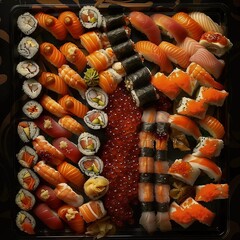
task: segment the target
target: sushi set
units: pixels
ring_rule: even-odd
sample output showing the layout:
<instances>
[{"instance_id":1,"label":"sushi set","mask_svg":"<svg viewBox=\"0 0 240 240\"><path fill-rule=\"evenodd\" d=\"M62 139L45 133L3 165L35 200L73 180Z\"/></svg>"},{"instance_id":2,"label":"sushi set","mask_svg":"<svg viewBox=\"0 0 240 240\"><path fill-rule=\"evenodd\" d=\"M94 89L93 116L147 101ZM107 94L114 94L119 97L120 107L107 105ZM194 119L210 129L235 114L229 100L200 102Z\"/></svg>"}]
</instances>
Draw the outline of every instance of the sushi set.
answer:
<instances>
[{"instance_id":1,"label":"sushi set","mask_svg":"<svg viewBox=\"0 0 240 240\"><path fill-rule=\"evenodd\" d=\"M224 5L198 5L183 4L173 8L160 8L157 4L145 9L115 7L106 9L91 5L72 6L50 5L16 6L12 9L12 50L14 101L18 103L15 108L15 134L13 138L14 150L13 156L15 185L13 203L13 229L17 239L25 239L29 237L110 238L179 239L179 235L203 239L207 236L216 239L226 234L228 226L228 204L229 194L227 157L228 125L225 114L229 93L225 85L228 63L228 55L233 45L227 35L227 13Z\"/></svg>"}]
</instances>

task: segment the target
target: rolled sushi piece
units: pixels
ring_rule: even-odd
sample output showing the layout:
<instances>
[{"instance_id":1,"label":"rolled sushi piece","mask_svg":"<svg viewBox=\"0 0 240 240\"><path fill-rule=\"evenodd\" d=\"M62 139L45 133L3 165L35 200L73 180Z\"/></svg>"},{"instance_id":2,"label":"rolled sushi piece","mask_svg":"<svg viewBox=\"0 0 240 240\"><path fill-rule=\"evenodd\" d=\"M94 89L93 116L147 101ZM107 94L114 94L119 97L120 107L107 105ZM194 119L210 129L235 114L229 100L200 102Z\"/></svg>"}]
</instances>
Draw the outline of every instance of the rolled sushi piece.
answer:
<instances>
[{"instance_id":1,"label":"rolled sushi piece","mask_svg":"<svg viewBox=\"0 0 240 240\"><path fill-rule=\"evenodd\" d=\"M96 109L94 109L87 112L83 119L86 124L89 128L97 130L97 129L101 129L106 127L108 123L108 116L104 111Z\"/></svg>"},{"instance_id":2,"label":"rolled sushi piece","mask_svg":"<svg viewBox=\"0 0 240 240\"><path fill-rule=\"evenodd\" d=\"M17 25L20 30L26 35L29 35L33 33L36 29L38 25L38 21L37 20L33 15L28 12L25 12L18 17L17 21Z\"/></svg>"},{"instance_id":3,"label":"rolled sushi piece","mask_svg":"<svg viewBox=\"0 0 240 240\"><path fill-rule=\"evenodd\" d=\"M37 63L35 61L31 60L26 60L19 62L17 65L16 69L19 74L24 77L28 79L33 78L39 73L39 67Z\"/></svg>"},{"instance_id":4,"label":"rolled sushi piece","mask_svg":"<svg viewBox=\"0 0 240 240\"><path fill-rule=\"evenodd\" d=\"M120 61L135 54L134 46L134 42L130 39L126 41L113 46L112 45L112 49L115 55L117 60Z\"/></svg>"},{"instance_id":5,"label":"rolled sushi piece","mask_svg":"<svg viewBox=\"0 0 240 240\"><path fill-rule=\"evenodd\" d=\"M127 16L124 14L117 14L113 15L107 15L103 17L102 26L104 31L110 31L125 25L127 25L129 24L129 20Z\"/></svg>"},{"instance_id":6,"label":"rolled sushi piece","mask_svg":"<svg viewBox=\"0 0 240 240\"><path fill-rule=\"evenodd\" d=\"M37 187L38 186L40 181L38 176L32 170L28 168L22 168L18 173L17 175L18 181L23 188L30 191L34 191Z\"/></svg>"},{"instance_id":7,"label":"rolled sushi piece","mask_svg":"<svg viewBox=\"0 0 240 240\"><path fill-rule=\"evenodd\" d=\"M87 103L92 107L96 109L102 110L103 109L107 106L108 102L108 96L101 88L97 87L89 87L85 94Z\"/></svg>"},{"instance_id":8,"label":"rolled sushi piece","mask_svg":"<svg viewBox=\"0 0 240 240\"><path fill-rule=\"evenodd\" d=\"M17 47L18 53L22 56L28 59L29 59L33 58L38 51L39 49L39 45L37 41L31 37L27 36L22 38Z\"/></svg>"},{"instance_id":9,"label":"rolled sushi piece","mask_svg":"<svg viewBox=\"0 0 240 240\"><path fill-rule=\"evenodd\" d=\"M24 114L28 117L32 119L34 119L38 118L41 114L43 110L42 106L38 102L34 100L29 100L31 101L27 101L22 108Z\"/></svg>"},{"instance_id":10,"label":"rolled sushi piece","mask_svg":"<svg viewBox=\"0 0 240 240\"><path fill-rule=\"evenodd\" d=\"M34 79L28 79L23 82L22 88L25 94L32 99L33 99L37 98L40 94L42 90L42 86L39 82Z\"/></svg>"},{"instance_id":11,"label":"rolled sushi piece","mask_svg":"<svg viewBox=\"0 0 240 240\"><path fill-rule=\"evenodd\" d=\"M149 84L151 80L151 73L149 69L145 66L134 72L126 76L124 81L125 83L126 88L131 91L131 90L143 87Z\"/></svg>"},{"instance_id":12,"label":"rolled sushi piece","mask_svg":"<svg viewBox=\"0 0 240 240\"><path fill-rule=\"evenodd\" d=\"M38 156L35 150L31 147L27 145L24 145L16 155L18 161L23 167L30 168L34 166L38 160Z\"/></svg>"},{"instance_id":13,"label":"rolled sushi piece","mask_svg":"<svg viewBox=\"0 0 240 240\"><path fill-rule=\"evenodd\" d=\"M122 66L124 69L127 75L132 73L139 69L140 69L144 66L143 63L142 59L139 54L138 55L137 53L121 61Z\"/></svg>"},{"instance_id":14,"label":"rolled sushi piece","mask_svg":"<svg viewBox=\"0 0 240 240\"><path fill-rule=\"evenodd\" d=\"M88 29L95 28L100 28L102 24L103 17L99 10L96 7L92 6L84 6L80 9L79 13L79 17L81 22L84 27Z\"/></svg>"},{"instance_id":15,"label":"rolled sushi piece","mask_svg":"<svg viewBox=\"0 0 240 240\"><path fill-rule=\"evenodd\" d=\"M78 147L81 153L85 155L93 155L97 153L100 147L100 141L98 137L90 133L86 132L85 132L81 134L80 135L78 139Z\"/></svg>"},{"instance_id":16,"label":"rolled sushi piece","mask_svg":"<svg viewBox=\"0 0 240 240\"><path fill-rule=\"evenodd\" d=\"M36 222L33 216L29 213L26 211L22 210L18 212L16 218L16 224L19 229L24 232L31 235L35 234L35 230Z\"/></svg>"},{"instance_id":17,"label":"rolled sushi piece","mask_svg":"<svg viewBox=\"0 0 240 240\"><path fill-rule=\"evenodd\" d=\"M28 211L32 209L36 201L35 196L29 191L23 188L21 188L16 195L15 200L16 205L22 210Z\"/></svg>"},{"instance_id":18,"label":"rolled sushi piece","mask_svg":"<svg viewBox=\"0 0 240 240\"><path fill-rule=\"evenodd\" d=\"M40 130L37 126L33 121L22 121L18 123L17 130L19 136L22 141L26 143L27 142L29 142L34 139L39 135Z\"/></svg>"},{"instance_id":19,"label":"rolled sushi piece","mask_svg":"<svg viewBox=\"0 0 240 240\"><path fill-rule=\"evenodd\" d=\"M102 173L104 164L103 163L103 162L99 157L95 155L90 155L92 156L85 156L80 159L78 163L78 165L80 169L85 175L90 177L98 175Z\"/></svg>"},{"instance_id":20,"label":"rolled sushi piece","mask_svg":"<svg viewBox=\"0 0 240 240\"><path fill-rule=\"evenodd\" d=\"M137 108L138 107L142 107L147 105L156 101L159 97L155 89L152 84L149 84L141 88L131 90L131 94L133 99L136 103Z\"/></svg>"}]
</instances>

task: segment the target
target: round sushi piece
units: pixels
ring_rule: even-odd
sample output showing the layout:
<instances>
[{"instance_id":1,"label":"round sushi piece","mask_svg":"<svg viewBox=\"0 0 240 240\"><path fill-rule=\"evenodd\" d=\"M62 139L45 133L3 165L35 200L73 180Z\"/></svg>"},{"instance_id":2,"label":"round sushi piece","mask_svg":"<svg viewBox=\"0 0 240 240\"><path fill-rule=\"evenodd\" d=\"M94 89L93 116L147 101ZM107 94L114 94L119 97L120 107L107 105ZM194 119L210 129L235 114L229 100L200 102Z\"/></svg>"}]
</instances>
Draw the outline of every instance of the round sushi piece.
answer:
<instances>
[{"instance_id":1,"label":"round sushi piece","mask_svg":"<svg viewBox=\"0 0 240 240\"><path fill-rule=\"evenodd\" d=\"M87 103L92 107L99 110L103 109L107 106L108 102L108 96L101 88L97 87L89 87L85 94Z\"/></svg>"},{"instance_id":2,"label":"round sushi piece","mask_svg":"<svg viewBox=\"0 0 240 240\"><path fill-rule=\"evenodd\" d=\"M25 189L30 191L34 191L37 187L38 186L40 181L37 175L31 169L27 168L23 168L17 173L18 180L21 186Z\"/></svg>"},{"instance_id":3,"label":"round sushi piece","mask_svg":"<svg viewBox=\"0 0 240 240\"><path fill-rule=\"evenodd\" d=\"M122 26L127 25L129 24L129 20L127 16L124 14L116 14L112 15L107 15L103 17L102 26L105 31L110 31L114 29L118 28Z\"/></svg>"},{"instance_id":4,"label":"round sushi piece","mask_svg":"<svg viewBox=\"0 0 240 240\"><path fill-rule=\"evenodd\" d=\"M31 235L35 234L35 230L36 222L33 216L26 211L22 210L17 213L16 220L16 224L19 229L24 232Z\"/></svg>"},{"instance_id":5,"label":"round sushi piece","mask_svg":"<svg viewBox=\"0 0 240 240\"><path fill-rule=\"evenodd\" d=\"M40 130L37 126L33 121L22 121L18 123L17 130L18 134L20 138L23 142L29 142L34 139L39 135L40 131Z\"/></svg>"},{"instance_id":6,"label":"round sushi piece","mask_svg":"<svg viewBox=\"0 0 240 240\"><path fill-rule=\"evenodd\" d=\"M85 132L81 134L80 135L78 139L78 147L81 153L83 153L85 155L94 155L99 150L100 146L100 141L98 137L90 133L86 132Z\"/></svg>"},{"instance_id":7,"label":"round sushi piece","mask_svg":"<svg viewBox=\"0 0 240 240\"><path fill-rule=\"evenodd\" d=\"M38 156L35 150L31 147L27 145L24 145L16 155L18 161L23 167L30 168L35 165L38 159Z\"/></svg>"},{"instance_id":8,"label":"round sushi piece","mask_svg":"<svg viewBox=\"0 0 240 240\"><path fill-rule=\"evenodd\" d=\"M33 33L36 29L38 25L38 21L37 20L33 15L28 12L25 12L25 13L19 16L17 20L17 25L18 27L24 34L29 35Z\"/></svg>"},{"instance_id":9,"label":"round sushi piece","mask_svg":"<svg viewBox=\"0 0 240 240\"><path fill-rule=\"evenodd\" d=\"M105 128L107 126L108 120L108 115L104 112L101 110L94 109L87 112L83 119L87 126L92 129L98 129Z\"/></svg>"},{"instance_id":10,"label":"round sushi piece","mask_svg":"<svg viewBox=\"0 0 240 240\"><path fill-rule=\"evenodd\" d=\"M17 65L16 69L19 74L24 77L28 79L33 78L39 73L39 67L37 63L35 61L31 60L26 60L19 62Z\"/></svg>"},{"instance_id":11,"label":"round sushi piece","mask_svg":"<svg viewBox=\"0 0 240 240\"><path fill-rule=\"evenodd\" d=\"M21 188L16 195L15 200L15 202L20 209L23 210L28 211L32 209L36 201L35 196L29 191L25 189Z\"/></svg>"},{"instance_id":12,"label":"round sushi piece","mask_svg":"<svg viewBox=\"0 0 240 240\"><path fill-rule=\"evenodd\" d=\"M78 163L78 165L81 171L87 176L95 176L101 174L103 170L103 161L97 156L94 155L90 156L85 156L80 159Z\"/></svg>"},{"instance_id":13,"label":"round sushi piece","mask_svg":"<svg viewBox=\"0 0 240 240\"><path fill-rule=\"evenodd\" d=\"M23 37L19 43L17 49L19 54L24 57L28 59L29 59L33 58L38 51L39 49L39 45L37 41L31 37L27 36L25 37Z\"/></svg>"},{"instance_id":14,"label":"round sushi piece","mask_svg":"<svg viewBox=\"0 0 240 240\"><path fill-rule=\"evenodd\" d=\"M29 100L31 101L26 102L22 108L23 111L25 115L32 119L34 119L38 118L41 114L43 110L42 106L38 102L34 100Z\"/></svg>"},{"instance_id":15,"label":"round sushi piece","mask_svg":"<svg viewBox=\"0 0 240 240\"><path fill-rule=\"evenodd\" d=\"M39 82L34 79L28 79L23 82L22 88L25 94L32 99L33 99L37 98L40 94L42 90L42 86Z\"/></svg>"},{"instance_id":16,"label":"round sushi piece","mask_svg":"<svg viewBox=\"0 0 240 240\"><path fill-rule=\"evenodd\" d=\"M79 13L79 17L82 24L85 28L89 29L93 28L97 28L101 27L102 23L103 17L99 10L96 7L92 6L84 6L80 9Z\"/></svg>"}]
</instances>

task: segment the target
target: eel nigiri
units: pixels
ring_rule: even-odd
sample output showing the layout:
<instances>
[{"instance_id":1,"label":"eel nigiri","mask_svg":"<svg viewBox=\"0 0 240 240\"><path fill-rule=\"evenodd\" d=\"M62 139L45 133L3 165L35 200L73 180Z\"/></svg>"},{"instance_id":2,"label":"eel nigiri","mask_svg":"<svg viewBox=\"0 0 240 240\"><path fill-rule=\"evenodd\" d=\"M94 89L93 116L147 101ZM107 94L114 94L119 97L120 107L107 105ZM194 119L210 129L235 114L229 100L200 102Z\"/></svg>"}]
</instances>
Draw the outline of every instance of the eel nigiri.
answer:
<instances>
[{"instance_id":1,"label":"eel nigiri","mask_svg":"<svg viewBox=\"0 0 240 240\"><path fill-rule=\"evenodd\" d=\"M129 15L129 20L132 26L147 36L148 40L157 45L160 44L161 40L161 32L159 28L156 24L151 17L141 12L136 11L132 11Z\"/></svg>"}]
</instances>

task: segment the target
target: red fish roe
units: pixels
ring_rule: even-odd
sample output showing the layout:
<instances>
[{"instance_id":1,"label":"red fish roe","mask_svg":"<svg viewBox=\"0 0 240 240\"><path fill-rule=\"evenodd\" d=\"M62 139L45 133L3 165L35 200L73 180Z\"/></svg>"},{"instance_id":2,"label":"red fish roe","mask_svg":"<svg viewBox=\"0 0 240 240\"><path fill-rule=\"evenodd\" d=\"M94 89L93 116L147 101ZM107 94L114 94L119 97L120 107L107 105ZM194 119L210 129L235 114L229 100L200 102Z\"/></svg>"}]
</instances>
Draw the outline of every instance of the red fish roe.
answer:
<instances>
[{"instance_id":1,"label":"red fish roe","mask_svg":"<svg viewBox=\"0 0 240 240\"><path fill-rule=\"evenodd\" d=\"M120 227L127 223L132 224L134 223L133 206L138 203L138 191L137 187L139 178L138 165L139 150L138 145L139 140L138 135L142 114L141 110L137 108L128 91L120 84L119 88L111 95L109 97L109 102L105 111L108 115L108 125L106 129L106 142L102 148L100 154L100 156L104 162L104 169L102 174L109 179L110 183L109 189L104 198L104 203L110 217L115 224Z\"/></svg>"}]
</instances>

